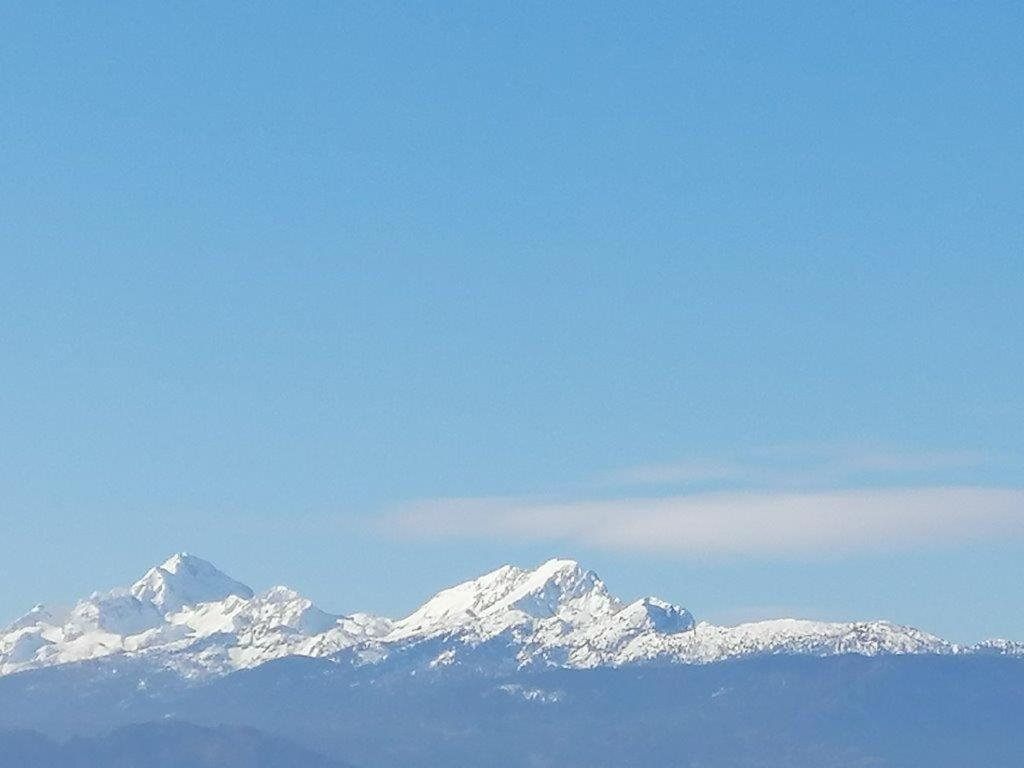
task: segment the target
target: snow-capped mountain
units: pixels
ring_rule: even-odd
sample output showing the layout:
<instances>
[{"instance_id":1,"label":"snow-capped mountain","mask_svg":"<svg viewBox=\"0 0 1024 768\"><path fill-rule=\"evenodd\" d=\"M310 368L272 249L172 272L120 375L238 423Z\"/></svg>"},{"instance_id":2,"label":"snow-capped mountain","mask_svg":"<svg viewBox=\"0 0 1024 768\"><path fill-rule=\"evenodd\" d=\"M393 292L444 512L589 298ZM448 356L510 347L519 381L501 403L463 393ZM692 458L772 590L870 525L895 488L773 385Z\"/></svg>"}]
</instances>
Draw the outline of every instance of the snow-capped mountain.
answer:
<instances>
[{"instance_id":1,"label":"snow-capped mountain","mask_svg":"<svg viewBox=\"0 0 1024 768\"><path fill-rule=\"evenodd\" d=\"M233 595L246 599L254 597L252 589L222 573L209 562L181 552L173 556L161 565L151 569L130 588L130 594L141 601L151 603L164 613L172 613L184 607L223 600Z\"/></svg>"},{"instance_id":2,"label":"snow-capped mountain","mask_svg":"<svg viewBox=\"0 0 1024 768\"><path fill-rule=\"evenodd\" d=\"M881 621L832 623L786 619L723 627L696 621L688 610L650 596L626 604L611 594L598 576L571 560L553 559L530 571L509 565L440 592L407 617L396 621L369 614L331 615L286 586L257 593L200 558L182 552L150 570L129 588L93 594L66 611L37 606L0 633L0 674L124 654L192 679L217 676L286 656L327 657L359 666L373 664L395 669L564 667L583 668L651 663L709 663L730 658L778 654L830 655L845 654L995 654L1024 656L1024 644L995 640L967 648L915 629Z\"/></svg>"}]
</instances>

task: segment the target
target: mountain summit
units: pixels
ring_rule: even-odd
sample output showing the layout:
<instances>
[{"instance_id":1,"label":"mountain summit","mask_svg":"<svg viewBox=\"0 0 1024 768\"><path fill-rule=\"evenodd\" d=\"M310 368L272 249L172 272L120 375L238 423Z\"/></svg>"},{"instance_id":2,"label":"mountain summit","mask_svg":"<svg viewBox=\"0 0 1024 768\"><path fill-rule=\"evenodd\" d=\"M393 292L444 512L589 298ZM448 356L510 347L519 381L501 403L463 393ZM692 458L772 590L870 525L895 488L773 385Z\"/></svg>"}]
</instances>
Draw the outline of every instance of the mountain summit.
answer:
<instances>
[{"instance_id":1,"label":"mountain summit","mask_svg":"<svg viewBox=\"0 0 1024 768\"><path fill-rule=\"evenodd\" d=\"M233 594L246 600L253 596L253 589L227 576L208 561L183 552L173 555L160 565L152 568L130 588L130 593L139 600L151 602L164 613L173 613L184 607L222 600Z\"/></svg>"},{"instance_id":2,"label":"mountain summit","mask_svg":"<svg viewBox=\"0 0 1024 768\"><path fill-rule=\"evenodd\" d=\"M704 664L731 658L767 655L999 654L1024 656L1024 644L994 640L970 647L956 645L919 630L882 621L839 623L785 619L724 627L696 621L687 609L652 596L627 603L612 595L597 574L568 559L552 559L531 570L507 565L472 580L442 590L405 618L396 621L370 614L332 615L291 589L279 585L259 594L202 559L183 552L152 568L129 588L89 595L67 612L39 606L0 632L0 675L49 666L122 656L196 680L221 675L287 656L327 657L354 665L410 671L450 668L486 670L559 667L584 668L646 664Z\"/></svg>"},{"instance_id":3,"label":"mountain summit","mask_svg":"<svg viewBox=\"0 0 1024 768\"><path fill-rule=\"evenodd\" d=\"M551 559L531 571L507 565L478 578L441 591L408 617L396 623L396 631L405 635L432 635L461 630L488 637L498 634L514 626L556 618L570 624L583 624L611 616L621 608L621 602L609 594L604 584L593 571L584 570L575 560Z\"/></svg>"}]
</instances>

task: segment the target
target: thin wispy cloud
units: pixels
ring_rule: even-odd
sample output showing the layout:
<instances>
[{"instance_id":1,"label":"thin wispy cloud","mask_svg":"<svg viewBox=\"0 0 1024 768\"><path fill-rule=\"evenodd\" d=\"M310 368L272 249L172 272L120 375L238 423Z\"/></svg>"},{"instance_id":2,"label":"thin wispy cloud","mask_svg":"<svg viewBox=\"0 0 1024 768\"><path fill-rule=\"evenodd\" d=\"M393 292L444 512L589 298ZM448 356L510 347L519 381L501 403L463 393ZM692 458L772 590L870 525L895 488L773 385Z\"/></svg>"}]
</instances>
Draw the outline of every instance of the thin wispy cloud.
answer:
<instances>
[{"instance_id":1,"label":"thin wispy cloud","mask_svg":"<svg viewBox=\"0 0 1024 768\"><path fill-rule=\"evenodd\" d=\"M782 445L757 448L729 457L710 457L632 467L606 474L589 495L572 497L499 497L434 499L406 505L386 518L387 529L402 535L559 541L571 545L633 551L663 552L687 556L744 555L824 555L894 549L983 538L1024 536L1024 488L990 487L970 480L971 471L993 464L993 457L977 452L893 451L841 445Z\"/></svg>"},{"instance_id":2,"label":"thin wispy cloud","mask_svg":"<svg viewBox=\"0 0 1024 768\"><path fill-rule=\"evenodd\" d=\"M928 544L1024 536L1024 489L959 486L812 491L746 491L605 499L561 500L509 497L442 499L407 504L386 519L386 528L396 535L411 536L513 539L532 541L557 541L586 547L695 556L736 555L828 555L908 548Z\"/></svg>"}]
</instances>

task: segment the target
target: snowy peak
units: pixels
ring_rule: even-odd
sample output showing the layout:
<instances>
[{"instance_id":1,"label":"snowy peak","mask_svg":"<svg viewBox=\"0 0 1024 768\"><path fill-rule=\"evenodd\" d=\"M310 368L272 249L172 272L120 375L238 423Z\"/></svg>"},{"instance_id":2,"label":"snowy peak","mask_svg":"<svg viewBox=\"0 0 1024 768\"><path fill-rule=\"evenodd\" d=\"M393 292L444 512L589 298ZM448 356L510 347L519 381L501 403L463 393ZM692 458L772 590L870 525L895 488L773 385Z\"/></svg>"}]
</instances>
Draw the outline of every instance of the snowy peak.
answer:
<instances>
[{"instance_id":1,"label":"snowy peak","mask_svg":"<svg viewBox=\"0 0 1024 768\"><path fill-rule=\"evenodd\" d=\"M247 599L253 597L253 591L247 586L229 577L207 561L186 553L178 553L160 565L151 569L130 588L131 595L141 601L151 603L166 614L177 612L184 607L223 600L232 595Z\"/></svg>"},{"instance_id":2,"label":"snowy peak","mask_svg":"<svg viewBox=\"0 0 1024 768\"><path fill-rule=\"evenodd\" d=\"M283 586L278 586L265 591L249 602L249 612L252 617L252 624L279 628L286 628L308 635L314 635L325 631L336 625L342 617L331 615L321 610L308 599L291 589Z\"/></svg>"},{"instance_id":3,"label":"snowy peak","mask_svg":"<svg viewBox=\"0 0 1024 768\"><path fill-rule=\"evenodd\" d=\"M55 610L48 606L41 604L37 604L28 612L0 631L8 633L27 628L44 625L49 626L57 626L64 623L68 616L68 610Z\"/></svg>"},{"instance_id":4,"label":"snowy peak","mask_svg":"<svg viewBox=\"0 0 1024 768\"><path fill-rule=\"evenodd\" d=\"M622 604L609 594L604 584L593 571L585 570L574 560L552 559L530 571L507 565L478 578L441 591L408 617L397 623L398 631L407 634L442 634L467 629L486 635L493 635L511 626L557 618L568 623L589 622L600 616L611 616Z\"/></svg>"},{"instance_id":5,"label":"snowy peak","mask_svg":"<svg viewBox=\"0 0 1024 768\"><path fill-rule=\"evenodd\" d=\"M182 553L151 569L130 588L94 594L77 602L70 611L57 612L38 606L0 633L0 675L31 669L121 654L144 655L162 668L174 669L186 677L226 673L289 655L328 655L390 632L391 622L364 614L349 617L327 614L297 592L286 587L273 587L258 595L201 558Z\"/></svg>"},{"instance_id":6,"label":"snowy peak","mask_svg":"<svg viewBox=\"0 0 1024 768\"><path fill-rule=\"evenodd\" d=\"M613 614L621 607L621 603L609 593L595 572L583 569L575 560L552 559L546 562L533 571L527 572L519 585L495 607L520 611L536 620L557 617L572 622L582 621L586 622Z\"/></svg>"},{"instance_id":7,"label":"snowy peak","mask_svg":"<svg viewBox=\"0 0 1024 768\"><path fill-rule=\"evenodd\" d=\"M95 632L100 632L124 636L134 635L155 627L163 623L163 614L151 603L122 592L115 591L110 593L95 593L87 599L79 601L74 607L64 627L65 637L70 640Z\"/></svg>"},{"instance_id":8,"label":"snowy peak","mask_svg":"<svg viewBox=\"0 0 1024 768\"><path fill-rule=\"evenodd\" d=\"M636 601L623 608L616 616L617 620L626 627L641 631L652 631L668 635L693 630L695 626L694 616L687 609L666 602L654 597L647 597Z\"/></svg>"},{"instance_id":9,"label":"snowy peak","mask_svg":"<svg viewBox=\"0 0 1024 768\"><path fill-rule=\"evenodd\" d=\"M430 599L412 614L398 623L411 629L455 627L468 623L484 615L512 591L525 573L517 567L506 565L477 578L443 590Z\"/></svg>"}]
</instances>

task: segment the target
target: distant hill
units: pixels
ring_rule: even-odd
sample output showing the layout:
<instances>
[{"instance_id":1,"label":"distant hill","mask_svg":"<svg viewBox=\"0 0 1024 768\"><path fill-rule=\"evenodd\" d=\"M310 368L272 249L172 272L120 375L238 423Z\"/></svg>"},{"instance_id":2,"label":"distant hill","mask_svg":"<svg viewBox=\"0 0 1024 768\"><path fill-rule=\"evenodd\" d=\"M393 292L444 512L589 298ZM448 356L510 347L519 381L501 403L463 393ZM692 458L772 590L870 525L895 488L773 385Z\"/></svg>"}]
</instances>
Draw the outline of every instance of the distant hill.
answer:
<instances>
[{"instance_id":1,"label":"distant hill","mask_svg":"<svg viewBox=\"0 0 1024 768\"><path fill-rule=\"evenodd\" d=\"M77 737L61 744L32 731L0 732L0 765L24 768L345 768L342 764L285 741L248 728L209 728L183 723L150 723L123 727L101 737Z\"/></svg>"},{"instance_id":2,"label":"distant hill","mask_svg":"<svg viewBox=\"0 0 1024 768\"><path fill-rule=\"evenodd\" d=\"M158 755L159 749L211 744L215 754L231 743L232 767L268 765L260 749L295 766L330 765L310 757L293 758L293 743L360 768L394 768L454 766L592 768L684 766L688 768L1020 768L1024 745L1024 662L1006 656L769 656L699 665L525 671L499 675L452 669L375 676L367 669L322 659L288 658L191 686L140 685L139 670L123 664L116 675L87 663L0 677L0 729L33 728L55 736L101 732L133 722L161 722L170 715L208 726L236 726L271 734L285 744L252 733L167 731L164 724L117 732L113 742L105 737L82 752L100 762L60 763L90 768L109 768L120 755ZM126 765L159 766L151 761Z\"/></svg>"}]
</instances>

